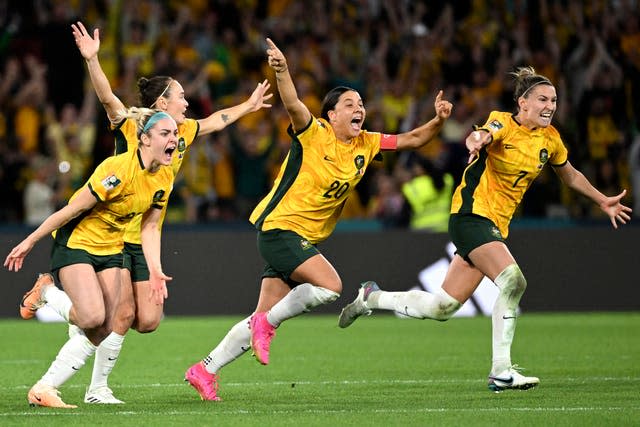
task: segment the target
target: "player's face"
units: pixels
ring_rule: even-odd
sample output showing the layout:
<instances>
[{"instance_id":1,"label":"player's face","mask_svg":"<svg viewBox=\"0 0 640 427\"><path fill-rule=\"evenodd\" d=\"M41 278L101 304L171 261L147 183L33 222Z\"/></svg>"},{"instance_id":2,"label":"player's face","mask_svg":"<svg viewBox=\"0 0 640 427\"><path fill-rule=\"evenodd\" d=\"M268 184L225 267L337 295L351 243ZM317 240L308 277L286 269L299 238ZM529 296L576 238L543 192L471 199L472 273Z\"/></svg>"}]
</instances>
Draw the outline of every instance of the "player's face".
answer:
<instances>
[{"instance_id":1,"label":"player's face","mask_svg":"<svg viewBox=\"0 0 640 427\"><path fill-rule=\"evenodd\" d=\"M175 121L170 118L164 118L157 121L149 133L149 145L152 155L154 164L162 165L164 166L171 165L172 161L172 156L177 146L178 138L177 126Z\"/></svg>"},{"instance_id":2,"label":"player's face","mask_svg":"<svg viewBox=\"0 0 640 427\"><path fill-rule=\"evenodd\" d=\"M182 124L186 118L186 110L189 104L185 98L185 93L183 88L179 82L175 80L173 80L168 91L169 95L166 99L166 112L173 117L177 124Z\"/></svg>"},{"instance_id":3,"label":"player's face","mask_svg":"<svg viewBox=\"0 0 640 427\"><path fill-rule=\"evenodd\" d=\"M357 136L360 132L366 116L366 111L364 107L363 102L358 92L354 91L346 91L340 97L333 110L329 111L329 117L335 133L342 140L347 140Z\"/></svg>"},{"instance_id":4,"label":"player's face","mask_svg":"<svg viewBox=\"0 0 640 427\"><path fill-rule=\"evenodd\" d=\"M521 98L520 107L520 111L517 116L520 122L525 126L532 129L540 127L544 128L550 125L557 106L557 97L555 87L547 84L539 84L531 89L531 91L527 98Z\"/></svg>"}]
</instances>

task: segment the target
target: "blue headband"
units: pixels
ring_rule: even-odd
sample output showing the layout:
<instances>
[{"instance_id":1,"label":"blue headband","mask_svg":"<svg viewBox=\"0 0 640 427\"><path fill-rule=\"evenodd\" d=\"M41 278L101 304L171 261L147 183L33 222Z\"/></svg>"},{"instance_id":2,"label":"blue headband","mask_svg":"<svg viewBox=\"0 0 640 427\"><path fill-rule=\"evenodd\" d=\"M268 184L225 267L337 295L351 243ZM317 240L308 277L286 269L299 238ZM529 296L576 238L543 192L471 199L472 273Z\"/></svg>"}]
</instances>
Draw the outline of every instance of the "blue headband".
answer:
<instances>
[{"instance_id":1,"label":"blue headband","mask_svg":"<svg viewBox=\"0 0 640 427\"><path fill-rule=\"evenodd\" d=\"M167 113L163 111L159 111L159 112L154 113L148 120L144 127L142 132L145 133L153 126L154 126L156 122L162 119L167 118L171 118L171 116Z\"/></svg>"}]
</instances>

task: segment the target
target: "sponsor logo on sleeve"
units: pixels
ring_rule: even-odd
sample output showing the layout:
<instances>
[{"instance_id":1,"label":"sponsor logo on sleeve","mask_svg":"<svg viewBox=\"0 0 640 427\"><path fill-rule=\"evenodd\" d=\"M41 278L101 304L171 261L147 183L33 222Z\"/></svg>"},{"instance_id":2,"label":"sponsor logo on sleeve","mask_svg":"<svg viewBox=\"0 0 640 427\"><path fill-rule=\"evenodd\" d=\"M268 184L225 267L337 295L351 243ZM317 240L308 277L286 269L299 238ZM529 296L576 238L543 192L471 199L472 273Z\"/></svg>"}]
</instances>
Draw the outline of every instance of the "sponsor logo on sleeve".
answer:
<instances>
[{"instance_id":1,"label":"sponsor logo on sleeve","mask_svg":"<svg viewBox=\"0 0 640 427\"><path fill-rule=\"evenodd\" d=\"M110 175L110 176L101 181L101 183L105 189L105 190L109 191L114 189L116 187L121 183L121 180L115 175Z\"/></svg>"}]
</instances>

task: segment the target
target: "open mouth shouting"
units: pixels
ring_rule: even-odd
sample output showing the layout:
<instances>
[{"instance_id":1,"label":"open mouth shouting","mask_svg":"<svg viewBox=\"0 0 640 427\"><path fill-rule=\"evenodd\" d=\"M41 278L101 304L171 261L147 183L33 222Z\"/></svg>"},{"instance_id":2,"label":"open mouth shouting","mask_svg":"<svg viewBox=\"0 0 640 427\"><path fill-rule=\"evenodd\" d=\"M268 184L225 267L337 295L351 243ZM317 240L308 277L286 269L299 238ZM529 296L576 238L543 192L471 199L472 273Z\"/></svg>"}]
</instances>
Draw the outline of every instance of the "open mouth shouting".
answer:
<instances>
[{"instance_id":1,"label":"open mouth shouting","mask_svg":"<svg viewBox=\"0 0 640 427\"><path fill-rule=\"evenodd\" d=\"M170 164L172 160L172 156L174 152L176 149L176 144L170 144L165 148L164 152L164 156L165 164Z\"/></svg>"},{"instance_id":2,"label":"open mouth shouting","mask_svg":"<svg viewBox=\"0 0 640 427\"><path fill-rule=\"evenodd\" d=\"M361 129L363 124L363 116L361 115L356 115L352 118L351 123L351 128L356 132L360 132Z\"/></svg>"}]
</instances>

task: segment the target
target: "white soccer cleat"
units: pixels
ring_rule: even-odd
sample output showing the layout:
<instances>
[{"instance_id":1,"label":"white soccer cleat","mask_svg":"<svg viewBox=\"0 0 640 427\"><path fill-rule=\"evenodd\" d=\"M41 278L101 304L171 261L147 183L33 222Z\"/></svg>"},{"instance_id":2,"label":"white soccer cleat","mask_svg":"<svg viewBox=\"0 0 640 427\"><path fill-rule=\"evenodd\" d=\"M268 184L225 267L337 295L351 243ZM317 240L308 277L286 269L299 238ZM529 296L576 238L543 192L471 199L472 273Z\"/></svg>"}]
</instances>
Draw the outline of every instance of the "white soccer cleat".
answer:
<instances>
[{"instance_id":1,"label":"white soccer cleat","mask_svg":"<svg viewBox=\"0 0 640 427\"><path fill-rule=\"evenodd\" d=\"M514 365L497 375L490 375L488 381L488 387L491 391L498 392L509 389L515 389L526 390L534 387L539 384L539 378L535 377L528 377L523 375L518 371L523 369L516 365Z\"/></svg>"},{"instance_id":2,"label":"white soccer cleat","mask_svg":"<svg viewBox=\"0 0 640 427\"><path fill-rule=\"evenodd\" d=\"M103 386L93 390L87 390L84 400L85 403L94 404L123 404L126 403L114 397L113 392L108 386Z\"/></svg>"},{"instance_id":3,"label":"white soccer cleat","mask_svg":"<svg viewBox=\"0 0 640 427\"><path fill-rule=\"evenodd\" d=\"M339 317L339 327L344 328L349 326L359 317L363 315L370 315L372 311L367 305L366 301L371 292L380 290L379 286L374 281L368 281L363 283L362 283L357 296L354 301L343 308Z\"/></svg>"}]
</instances>

